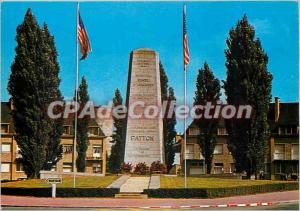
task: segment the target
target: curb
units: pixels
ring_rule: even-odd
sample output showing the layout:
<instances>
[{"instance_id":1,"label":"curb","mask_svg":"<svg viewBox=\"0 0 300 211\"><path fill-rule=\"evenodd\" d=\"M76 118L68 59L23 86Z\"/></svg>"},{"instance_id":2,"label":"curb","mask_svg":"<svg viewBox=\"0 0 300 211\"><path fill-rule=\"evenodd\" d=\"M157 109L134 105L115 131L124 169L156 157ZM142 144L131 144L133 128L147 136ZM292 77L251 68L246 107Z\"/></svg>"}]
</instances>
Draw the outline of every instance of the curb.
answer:
<instances>
[{"instance_id":1,"label":"curb","mask_svg":"<svg viewBox=\"0 0 300 211\"><path fill-rule=\"evenodd\" d=\"M158 206L140 207L136 207L134 208L149 209L158 209L169 208L173 209L184 208L217 208L234 207L249 207L266 206L270 206L274 204L271 202L263 202L261 203L253 203L235 204L230 204L212 205L198 205L180 206Z\"/></svg>"}]
</instances>

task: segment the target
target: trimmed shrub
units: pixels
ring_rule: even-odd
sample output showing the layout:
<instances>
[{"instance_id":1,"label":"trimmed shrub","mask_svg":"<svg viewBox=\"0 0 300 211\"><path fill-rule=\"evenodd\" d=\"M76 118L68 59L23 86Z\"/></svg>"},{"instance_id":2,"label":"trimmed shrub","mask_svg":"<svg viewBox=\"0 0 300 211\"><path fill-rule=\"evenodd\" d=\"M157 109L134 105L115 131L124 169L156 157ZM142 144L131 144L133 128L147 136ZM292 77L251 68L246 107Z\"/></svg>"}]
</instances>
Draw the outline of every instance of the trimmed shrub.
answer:
<instances>
[{"instance_id":1,"label":"trimmed shrub","mask_svg":"<svg viewBox=\"0 0 300 211\"><path fill-rule=\"evenodd\" d=\"M14 188L2 187L1 190L1 194L6 195L22 196L26 196L43 197L51 197L51 188Z\"/></svg>"},{"instance_id":2,"label":"trimmed shrub","mask_svg":"<svg viewBox=\"0 0 300 211\"><path fill-rule=\"evenodd\" d=\"M56 192L56 196L59 197L114 197L115 194L119 193L119 189L117 188L64 188L57 188ZM51 197L51 188L9 188L5 187L0 189L3 195L28 196L41 197Z\"/></svg>"},{"instance_id":3,"label":"trimmed shrub","mask_svg":"<svg viewBox=\"0 0 300 211\"><path fill-rule=\"evenodd\" d=\"M149 169L145 162L141 162L139 163L135 166L134 173L138 174L143 175L147 174L149 171Z\"/></svg>"},{"instance_id":4,"label":"trimmed shrub","mask_svg":"<svg viewBox=\"0 0 300 211\"><path fill-rule=\"evenodd\" d=\"M167 170L166 165L162 164L160 161L156 161L152 163L150 168L150 172L153 173L159 172L163 174L167 173Z\"/></svg>"},{"instance_id":5,"label":"trimmed shrub","mask_svg":"<svg viewBox=\"0 0 300 211\"><path fill-rule=\"evenodd\" d=\"M212 198L225 197L239 195L243 195L260 193L273 192L282 191L295 190L299 190L299 184L294 182L290 182L288 183L266 184L262 185L246 186L235 187L221 188L193 188L183 189L185 188L177 189L148 189L144 190L144 194L148 194L149 197L158 198Z\"/></svg>"},{"instance_id":6,"label":"trimmed shrub","mask_svg":"<svg viewBox=\"0 0 300 211\"><path fill-rule=\"evenodd\" d=\"M123 162L120 167L122 173L130 173L132 171L133 167L131 163L125 163Z\"/></svg>"},{"instance_id":7,"label":"trimmed shrub","mask_svg":"<svg viewBox=\"0 0 300 211\"><path fill-rule=\"evenodd\" d=\"M57 189L57 197L114 197L115 195L115 194L119 193L119 189L117 188L74 188L61 188Z\"/></svg>"}]
</instances>

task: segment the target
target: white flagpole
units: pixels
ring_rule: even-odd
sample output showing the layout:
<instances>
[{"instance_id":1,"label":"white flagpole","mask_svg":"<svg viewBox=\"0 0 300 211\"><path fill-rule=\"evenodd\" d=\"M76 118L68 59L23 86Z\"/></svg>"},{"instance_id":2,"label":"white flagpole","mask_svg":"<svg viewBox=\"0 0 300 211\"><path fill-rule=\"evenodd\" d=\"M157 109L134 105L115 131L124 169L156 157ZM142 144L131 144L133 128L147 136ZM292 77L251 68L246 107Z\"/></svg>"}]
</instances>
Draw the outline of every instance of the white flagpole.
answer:
<instances>
[{"instance_id":1,"label":"white flagpole","mask_svg":"<svg viewBox=\"0 0 300 211\"><path fill-rule=\"evenodd\" d=\"M77 113L78 107L77 109L78 96L77 91L78 93L78 33L79 15L79 2L77 2L77 6L76 17L77 18L76 23L76 70L75 89L75 111L76 111L74 115L74 131L73 156L73 188L77 187L76 186L76 151L77 133Z\"/></svg>"},{"instance_id":2,"label":"white flagpole","mask_svg":"<svg viewBox=\"0 0 300 211\"><path fill-rule=\"evenodd\" d=\"M187 188L187 177L186 172L187 174L186 163L187 163L186 160L186 116L184 119L184 187ZM184 106L186 109L186 71L185 60L184 62L185 58L185 55L184 55L183 54L183 60L184 72ZM184 5L183 8L184 15L186 15L186 5ZM184 43L183 44L183 53L184 54Z\"/></svg>"}]
</instances>

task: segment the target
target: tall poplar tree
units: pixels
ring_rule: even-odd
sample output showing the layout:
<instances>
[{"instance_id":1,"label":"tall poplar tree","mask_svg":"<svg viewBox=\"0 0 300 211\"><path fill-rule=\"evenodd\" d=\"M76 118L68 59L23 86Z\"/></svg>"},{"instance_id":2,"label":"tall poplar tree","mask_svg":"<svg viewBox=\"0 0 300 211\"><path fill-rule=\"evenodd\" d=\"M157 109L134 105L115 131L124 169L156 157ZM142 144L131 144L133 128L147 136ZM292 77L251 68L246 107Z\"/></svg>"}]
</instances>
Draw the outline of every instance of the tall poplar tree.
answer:
<instances>
[{"instance_id":1,"label":"tall poplar tree","mask_svg":"<svg viewBox=\"0 0 300 211\"><path fill-rule=\"evenodd\" d=\"M221 94L220 89L221 89L220 82L214 75L206 62L205 62L203 67L199 70L196 83L196 88L194 100L194 105L206 105L207 102L211 102L214 106L220 98ZM206 173L209 174L211 173L213 154L216 142L218 119L205 119L202 114L202 119L195 119L194 121L200 130L200 134L197 138L199 145L201 149L201 152L205 159L206 169ZM200 111L196 110L196 114Z\"/></svg>"},{"instance_id":2,"label":"tall poplar tree","mask_svg":"<svg viewBox=\"0 0 300 211\"><path fill-rule=\"evenodd\" d=\"M11 73L8 84L8 90L12 97L14 107L12 114L16 136L15 137L22 156L21 161L23 164L25 172L29 178L38 178L40 170L44 169L48 170L60 160L62 156L62 147L60 144L60 137L63 131L63 123L62 119L53 120L48 117L47 112L48 105L52 102L58 100L63 100L59 88L59 65L57 61L57 52L55 47L54 38L50 34L45 23L41 29L38 24L30 9L28 9L25 16L22 24L17 27L17 32L16 39L17 45L15 49L16 54L11 69Z\"/></svg>"},{"instance_id":3,"label":"tall poplar tree","mask_svg":"<svg viewBox=\"0 0 300 211\"><path fill-rule=\"evenodd\" d=\"M112 144L111 154L108 161L108 168L110 172L115 173L119 173L121 164L124 160L125 144L124 134L123 136L124 126L124 119L119 119L114 116L113 115L114 127L114 131L112 136L113 146ZM114 107L119 106L123 104L123 100L120 92L119 89L116 89L114 98L113 99L113 103Z\"/></svg>"},{"instance_id":4,"label":"tall poplar tree","mask_svg":"<svg viewBox=\"0 0 300 211\"><path fill-rule=\"evenodd\" d=\"M57 59L58 54L55 46L54 37L50 33L46 24L44 22L41 35L43 39L42 40L40 45L42 48L42 53L40 65L44 67L41 75L40 83L39 87L42 87L43 104L44 116L48 124L48 128L50 131L49 139L47 142L46 157L46 161L43 168L45 170L50 170L62 157L62 146L60 143L60 138L63 132L63 126L64 122L63 118L55 119L49 119L45 112L49 104L50 103L57 100L64 100L59 90L60 79L59 78L59 70L60 68Z\"/></svg>"},{"instance_id":5,"label":"tall poplar tree","mask_svg":"<svg viewBox=\"0 0 300 211\"><path fill-rule=\"evenodd\" d=\"M166 115L163 119L163 138L165 154L165 163L167 167L167 171L169 172L169 171L172 167L174 162L175 154L174 148L176 132L175 128L176 122L175 109L170 119ZM174 102L176 101L176 97L175 97L173 88L168 86L168 78L164 69L163 65L160 63L159 68L160 66L160 76L161 92L161 96L162 102L167 102L167 111L169 110L172 101Z\"/></svg>"},{"instance_id":6,"label":"tall poplar tree","mask_svg":"<svg viewBox=\"0 0 300 211\"><path fill-rule=\"evenodd\" d=\"M271 99L271 90L272 76L267 69L268 57L262 48L260 40L255 37L255 29L250 25L246 16L237 22L236 27L230 30L227 42L228 49L225 50L226 59L227 77L224 83L224 87L227 98L227 103L234 105L252 105L252 114L251 119L245 120L234 119L226 121L226 125L229 135L229 148L235 159L237 172L246 171L249 177L254 172L256 176L263 168L269 135L269 127L267 121L267 116L269 107L269 103Z\"/></svg>"},{"instance_id":7,"label":"tall poplar tree","mask_svg":"<svg viewBox=\"0 0 300 211\"><path fill-rule=\"evenodd\" d=\"M78 156L77 155L76 164L78 172L85 172L86 164L86 152L89 144L88 137L88 129L90 118L88 115L87 116L83 116L83 118L78 118L77 121L77 146L76 144ZM83 76L80 83L78 91L78 100L80 109L79 110L78 114L79 116L80 112L84 107L89 100L88 89L88 85L86 80L84 76Z\"/></svg>"},{"instance_id":8,"label":"tall poplar tree","mask_svg":"<svg viewBox=\"0 0 300 211\"><path fill-rule=\"evenodd\" d=\"M165 158L165 162L167 167L167 171L168 173L171 169L173 165L175 157L175 150L174 146L175 142L176 131L175 127L177 122L176 121L175 109L174 109L170 118L165 118L163 122L164 128L164 138ZM171 103L176 103L176 98L174 94L174 91L172 87L169 87L168 90L168 97L167 102L168 100L167 112L171 106Z\"/></svg>"}]
</instances>

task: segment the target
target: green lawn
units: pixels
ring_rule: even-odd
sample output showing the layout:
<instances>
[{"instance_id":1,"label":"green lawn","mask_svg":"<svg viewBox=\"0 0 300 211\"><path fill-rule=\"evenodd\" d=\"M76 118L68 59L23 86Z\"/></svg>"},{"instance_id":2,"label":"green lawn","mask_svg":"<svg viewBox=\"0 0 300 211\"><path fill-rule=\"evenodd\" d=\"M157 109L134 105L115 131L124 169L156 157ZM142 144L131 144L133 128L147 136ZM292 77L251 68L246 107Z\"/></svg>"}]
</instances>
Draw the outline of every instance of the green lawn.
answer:
<instances>
[{"instance_id":1,"label":"green lawn","mask_svg":"<svg viewBox=\"0 0 300 211\"><path fill-rule=\"evenodd\" d=\"M205 178L187 177L187 187L190 188L217 188L230 187L245 186L260 185L265 184L286 183L285 181L281 181L261 180L245 180L231 179L209 178ZM161 188L184 188L184 177L171 177L161 176L160 181Z\"/></svg>"},{"instance_id":2,"label":"green lawn","mask_svg":"<svg viewBox=\"0 0 300 211\"><path fill-rule=\"evenodd\" d=\"M77 176L76 179L76 187L81 188L105 188L115 180L117 179L117 176L107 176L103 177L93 176ZM11 182L3 183L0 185L3 187L12 187L17 188L15 187L30 188L36 188L51 187L51 185L44 180L38 179L30 179L32 180L27 180ZM58 188L69 188L73 187L73 177L71 176L67 176L69 177L65 177L62 179L62 183L57 185Z\"/></svg>"}]
</instances>

